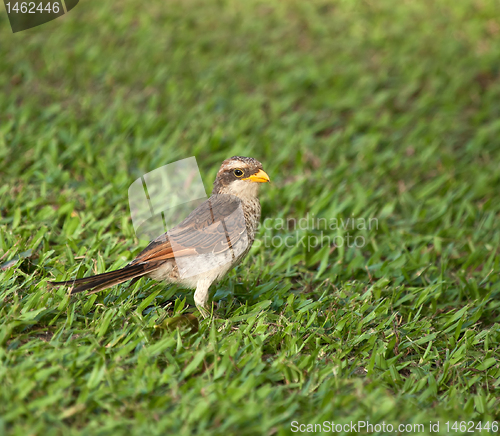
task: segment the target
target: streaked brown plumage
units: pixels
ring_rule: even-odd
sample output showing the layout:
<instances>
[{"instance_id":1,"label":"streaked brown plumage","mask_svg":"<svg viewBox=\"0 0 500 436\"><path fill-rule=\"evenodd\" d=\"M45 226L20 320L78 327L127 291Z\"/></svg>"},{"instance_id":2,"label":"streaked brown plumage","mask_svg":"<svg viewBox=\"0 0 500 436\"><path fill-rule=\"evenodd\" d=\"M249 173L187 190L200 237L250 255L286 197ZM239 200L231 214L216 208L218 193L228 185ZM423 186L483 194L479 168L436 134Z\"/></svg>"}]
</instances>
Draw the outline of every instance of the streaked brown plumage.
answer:
<instances>
[{"instance_id":1,"label":"streaked brown plumage","mask_svg":"<svg viewBox=\"0 0 500 436\"><path fill-rule=\"evenodd\" d=\"M153 240L133 261L121 269L85 278L60 282L52 282L52 285L65 285L76 286L72 289L71 294L85 291L98 292L114 285L145 276L156 280L165 281L196 289L194 298L196 305L205 318L208 314L208 291L211 284L221 279L227 272L244 258L253 244L261 210L257 196L259 183L269 182L269 177L263 170L260 162L252 158L236 156L224 161L218 171L211 197L194 210L186 219L166 233Z\"/></svg>"}]
</instances>

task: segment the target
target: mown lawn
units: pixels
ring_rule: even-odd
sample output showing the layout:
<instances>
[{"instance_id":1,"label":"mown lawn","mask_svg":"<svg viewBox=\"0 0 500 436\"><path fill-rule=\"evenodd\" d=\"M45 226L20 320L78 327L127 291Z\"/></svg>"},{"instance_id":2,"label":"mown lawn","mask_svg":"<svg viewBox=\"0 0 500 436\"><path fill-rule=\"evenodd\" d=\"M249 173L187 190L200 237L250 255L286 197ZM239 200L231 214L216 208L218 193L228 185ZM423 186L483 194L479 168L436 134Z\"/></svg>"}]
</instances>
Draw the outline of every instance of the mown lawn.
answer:
<instances>
[{"instance_id":1,"label":"mown lawn","mask_svg":"<svg viewBox=\"0 0 500 436\"><path fill-rule=\"evenodd\" d=\"M484 0L439 1L215 0L130 1L83 1L66 16L36 28L12 35L5 12L0 18L0 346L0 434L18 435L193 434L280 435L294 433L292 425L359 422L426 425L411 434L429 434L429 424L439 422L441 434L456 421L491 422L500 416L500 228L500 3ZM195 155L208 193L221 160L234 155L248 155L261 160L273 183L261 189L264 225L248 258L211 292L219 304L214 319L200 320L199 330L163 328L172 316L194 312L192 293L146 280L87 296L68 297L66 288L48 289L47 281L80 277L124 266L143 247L136 238L129 215L127 189L136 178L162 165Z\"/></svg>"}]
</instances>

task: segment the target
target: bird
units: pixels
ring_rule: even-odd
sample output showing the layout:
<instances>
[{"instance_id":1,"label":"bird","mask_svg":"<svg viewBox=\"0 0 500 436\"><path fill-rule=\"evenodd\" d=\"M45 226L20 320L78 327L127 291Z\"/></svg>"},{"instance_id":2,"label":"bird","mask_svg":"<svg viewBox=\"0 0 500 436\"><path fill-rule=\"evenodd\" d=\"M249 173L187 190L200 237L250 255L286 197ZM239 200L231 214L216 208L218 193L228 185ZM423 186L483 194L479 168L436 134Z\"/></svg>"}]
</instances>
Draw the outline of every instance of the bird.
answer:
<instances>
[{"instance_id":1,"label":"bird","mask_svg":"<svg viewBox=\"0 0 500 436\"><path fill-rule=\"evenodd\" d=\"M201 315L205 318L211 316L208 304L210 286L220 280L247 255L255 239L261 213L261 206L258 197L260 183L271 182L260 161L250 157L234 156L223 161L215 179L211 196L190 213L184 220L166 232L155 238L128 264L120 269L84 278L55 282L50 282L50 286L71 286L71 294L87 291L95 293L132 279L132 284L143 277L178 285L190 289L195 289L194 302Z\"/></svg>"}]
</instances>

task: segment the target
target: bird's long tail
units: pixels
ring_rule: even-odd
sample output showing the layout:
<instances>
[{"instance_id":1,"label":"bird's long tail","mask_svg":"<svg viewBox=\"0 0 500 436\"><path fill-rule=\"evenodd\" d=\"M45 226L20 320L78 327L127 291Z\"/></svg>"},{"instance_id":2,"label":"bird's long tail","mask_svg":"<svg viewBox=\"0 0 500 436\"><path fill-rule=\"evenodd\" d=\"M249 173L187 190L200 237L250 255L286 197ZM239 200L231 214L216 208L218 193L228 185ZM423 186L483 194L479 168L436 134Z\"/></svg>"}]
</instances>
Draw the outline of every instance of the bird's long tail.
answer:
<instances>
[{"instance_id":1,"label":"bird's long tail","mask_svg":"<svg viewBox=\"0 0 500 436\"><path fill-rule=\"evenodd\" d=\"M139 264L131 265L118 270L108 272L85 278L78 279L59 282L50 282L50 286L57 286L61 285L68 286L73 286L71 294L92 290L92 293L98 292L120 283L122 283L132 279L138 279L157 268L151 268L151 265Z\"/></svg>"}]
</instances>

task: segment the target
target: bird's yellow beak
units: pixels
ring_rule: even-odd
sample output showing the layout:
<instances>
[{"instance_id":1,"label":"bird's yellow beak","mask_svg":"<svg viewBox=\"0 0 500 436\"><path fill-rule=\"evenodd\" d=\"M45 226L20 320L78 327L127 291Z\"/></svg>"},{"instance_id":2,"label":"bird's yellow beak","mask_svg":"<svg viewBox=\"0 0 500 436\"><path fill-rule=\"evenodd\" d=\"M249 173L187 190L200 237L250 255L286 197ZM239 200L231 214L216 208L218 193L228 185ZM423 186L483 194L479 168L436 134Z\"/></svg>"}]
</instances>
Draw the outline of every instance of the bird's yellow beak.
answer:
<instances>
[{"instance_id":1,"label":"bird's yellow beak","mask_svg":"<svg viewBox=\"0 0 500 436\"><path fill-rule=\"evenodd\" d=\"M258 172L254 174L243 180L249 180L253 182L263 183L266 182L270 182L270 179L268 175L265 171L261 170L258 171Z\"/></svg>"}]
</instances>

